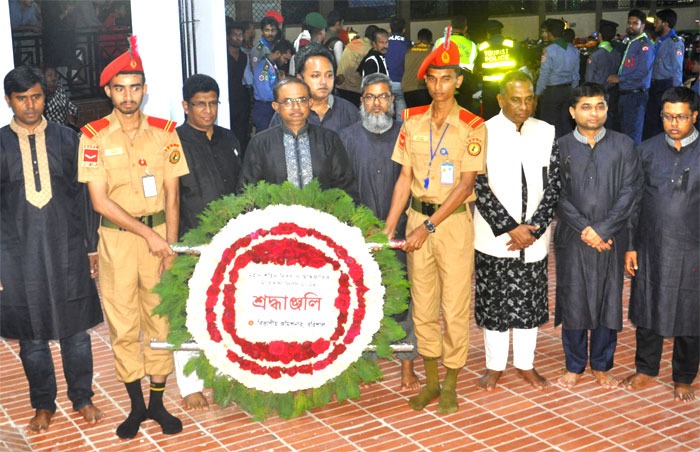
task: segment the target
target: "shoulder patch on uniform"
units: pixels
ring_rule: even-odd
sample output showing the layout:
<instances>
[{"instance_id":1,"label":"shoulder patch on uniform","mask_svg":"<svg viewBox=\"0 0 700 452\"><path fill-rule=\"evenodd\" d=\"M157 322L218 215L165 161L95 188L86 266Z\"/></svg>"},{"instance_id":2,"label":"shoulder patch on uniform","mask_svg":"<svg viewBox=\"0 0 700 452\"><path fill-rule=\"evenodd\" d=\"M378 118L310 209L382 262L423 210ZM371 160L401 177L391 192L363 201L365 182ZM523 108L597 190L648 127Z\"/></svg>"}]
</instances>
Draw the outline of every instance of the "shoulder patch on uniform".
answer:
<instances>
[{"instance_id":1,"label":"shoulder patch on uniform","mask_svg":"<svg viewBox=\"0 0 700 452\"><path fill-rule=\"evenodd\" d=\"M459 115L460 121L467 124L470 128L475 128L484 122L484 119L464 109L460 109Z\"/></svg>"},{"instance_id":2,"label":"shoulder patch on uniform","mask_svg":"<svg viewBox=\"0 0 700 452\"><path fill-rule=\"evenodd\" d=\"M168 132L173 132L177 124L176 122L166 119L159 118L151 116L149 116L147 121L150 126L158 128L164 130Z\"/></svg>"},{"instance_id":3,"label":"shoulder patch on uniform","mask_svg":"<svg viewBox=\"0 0 700 452\"><path fill-rule=\"evenodd\" d=\"M402 119L405 120L413 116L416 116L424 113L430 109L430 105L426 105L424 106L420 106L408 108L404 109L404 110L402 114Z\"/></svg>"},{"instance_id":4,"label":"shoulder patch on uniform","mask_svg":"<svg viewBox=\"0 0 700 452\"><path fill-rule=\"evenodd\" d=\"M98 133L109 125L109 121L106 117L91 122L87 124L80 129L83 134L89 138L92 138Z\"/></svg>"}]
</instances>

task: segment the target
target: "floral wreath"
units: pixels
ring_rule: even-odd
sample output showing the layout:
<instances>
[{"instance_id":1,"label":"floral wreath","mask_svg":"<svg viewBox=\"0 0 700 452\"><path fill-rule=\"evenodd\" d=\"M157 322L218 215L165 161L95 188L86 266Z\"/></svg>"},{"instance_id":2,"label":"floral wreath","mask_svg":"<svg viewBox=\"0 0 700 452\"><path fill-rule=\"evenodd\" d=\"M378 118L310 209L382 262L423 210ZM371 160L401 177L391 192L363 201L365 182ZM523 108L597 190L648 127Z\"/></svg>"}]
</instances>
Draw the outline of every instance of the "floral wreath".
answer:
<instances>
[{"instance_id":1,"label":"floral wreath","mask_svg":"<svg viewBox=\"0 0 700 452\"><path fill-rule=\"evenodd\" d=\"M381 222L365 206L355 206L349 196L340 190L322 190L315 180L301 190L287 182L281 185L260 184L250 187L240 196L228 196L211 203L200 217L200 226L184 235L183 243L188 246L203 246L201 256L180 255L155 289L163 300L153 312L170 320L169 342L176 346L193 339L204 352L186 364L185 373L196 372L213 391L214 402L224 407L233 401L259 421L276 412L285 419L298 416L307 410L327 404L334 396L339 402L360 396L359 384L375 382L383 377L378 365L361 354L369 342L376 347L377 357L392 357L390 344L403 337L405 333L390 316L405 311L408 292L405 274L393 251L384 248L368 256L366 241L387 245ZM304 268L326 277L319 286L325 297L309 292L286 298L258 296L255 284L244 284L250 277L259 277L266 267L296 275ZM253 326L262 321L250 313L282 302L292 310L292 315L315 315L324 308L326 321L320 330L299 329L299 336L279 338L261 336L266 329ZM253 301L243 309L236 307L237 299ZM295 211L292 219L289 208Z\"/></svg>"}]
</instances>

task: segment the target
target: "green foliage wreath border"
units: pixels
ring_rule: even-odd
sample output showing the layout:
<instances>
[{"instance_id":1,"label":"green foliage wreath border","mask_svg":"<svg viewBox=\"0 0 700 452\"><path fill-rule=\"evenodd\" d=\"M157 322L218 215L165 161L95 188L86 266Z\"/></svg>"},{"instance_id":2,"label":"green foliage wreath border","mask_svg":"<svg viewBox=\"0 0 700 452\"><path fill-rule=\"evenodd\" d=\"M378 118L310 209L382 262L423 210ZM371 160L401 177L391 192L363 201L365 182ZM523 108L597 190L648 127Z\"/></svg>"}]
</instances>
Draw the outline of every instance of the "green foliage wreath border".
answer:
<instances>
[{"instance_id":1,"label":"green foliage wreath border","mask_svg":"<svg viewBox=\"0 0 700 452\"><path fill-rule=\"evenodd\" d=\"M407 310L408 286L403 268L393 251L389 249L386 235L382 233L383 225L366 206L355 206L352 200L344 191L336 189L322 190L316 180L301 189L288 182L278 185L263 183L249 187L239 196L230 195L212 202L200 216L200 225L186 234L181 242L188 246L206 245L232 217L272 205L299 205L313 208L334 215L339 221L358 227L367 241L385 245L373 255L380 268L385 289L384 314L379 331L373 337L372 344L376 346L376 355L381 358L392 358L391 343L403 338L406 334L391 316ZM205 387L212 388L214 401L224 408L233 402L252 415L254 420L262 421L275 412L284 419L294 418L311 409L324 406L334 398L339 402L360 397L360 382L371 383L384 378L376 361L361 357L337 377L316 388L279 394L252 389L225 375L219 374L202 352L199 357L191 359L184 369L186 373L196 372L204 381ZM161 302L153 313L168 318L170 323L168 341L176 347L192 339L186 327L186 304L189 294L188 283L199 257L190 255L181 255L176 259L172 268L164 273L154 291L161 296Z\"/></svg>"}]
</instances>

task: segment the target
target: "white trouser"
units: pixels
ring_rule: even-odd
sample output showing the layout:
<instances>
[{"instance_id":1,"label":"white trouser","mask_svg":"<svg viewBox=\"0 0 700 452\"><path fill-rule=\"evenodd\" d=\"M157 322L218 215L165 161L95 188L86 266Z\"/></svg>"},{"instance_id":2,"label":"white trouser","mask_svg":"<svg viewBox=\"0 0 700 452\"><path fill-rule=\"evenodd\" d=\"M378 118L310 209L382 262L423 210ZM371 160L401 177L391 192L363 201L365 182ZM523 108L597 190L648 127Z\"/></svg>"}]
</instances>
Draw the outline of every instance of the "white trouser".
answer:
<instances>
[{"instance_id":1,"label":"white trouser","mask_svg":"<svg viewBox=\"0 0 700 452\"><path fill-rule=\"evenodd\" d=\"M510 331L512 331L513 341L513 364L517 369L524 370L531 370L534 366L534 357L537 339L538 327L528 329L519 329L515 328L502 332L485 329L483 329L486 360L486 368L490 370L499 371L505 370L507 363L509 351L509 341Z\"/></svg>"},{"instance_id":2,"label":"white trouser","mask_svg":"<svg viewBox=\"0 0 700 452\"><path fill-rule=\"evenodd\" d=\"M173 356L175 367L176 379L180 395L184 398L194 393L203 391L203 380L199 378L195 371L188 375L185 375L184 370L186 364L191 358L200 356L200 352L196 351L188 351L181 350L173 352Z\"/></svg>"}]
</instances>

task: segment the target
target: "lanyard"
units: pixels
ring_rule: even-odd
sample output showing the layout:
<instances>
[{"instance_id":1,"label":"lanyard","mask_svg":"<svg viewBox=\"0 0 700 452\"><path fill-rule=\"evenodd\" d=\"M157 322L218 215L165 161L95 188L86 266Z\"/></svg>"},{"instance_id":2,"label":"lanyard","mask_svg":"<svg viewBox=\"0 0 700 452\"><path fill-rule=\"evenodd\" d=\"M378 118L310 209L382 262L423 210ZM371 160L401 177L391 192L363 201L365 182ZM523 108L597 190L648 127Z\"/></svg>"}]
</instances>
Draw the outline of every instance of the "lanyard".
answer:
<instances>
[{"instance_id":1,"label":"lanyard","mask_svg":"<svg viewBox=\"0 0 700 452\"><path fill-rule=\"evenodd\" d=\"M618 75L620 75L621 74L625 64L627 54L633 43L638 40L647 37L645 33L641 33L638 37L629 42L626 48L619 67L618 70Z\"/></svg>"},{"instance_id":2,"label":"lanyard","mask_svg":"<svg viewBox=\"0 0 700 452\"><path fill-rule=\"evenodd\" d=\"M429 180L430 171L434 157L435 157L446 132L449 127L449 122L443 131L441 136L435 148L433 148L433 143L432 124L430 130L430 159L429 163L426 177L424 180L424 188L427 189L429 185Z\"/></svg>"}]
</instances>

